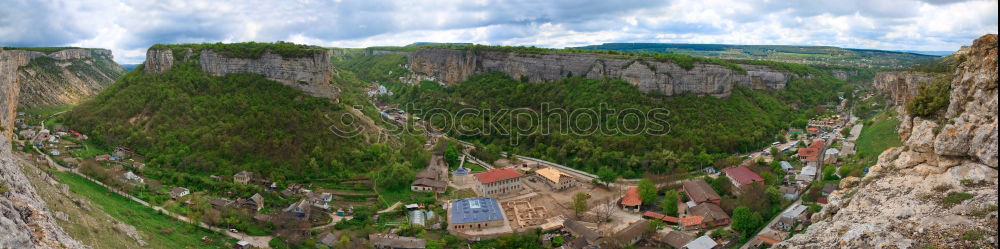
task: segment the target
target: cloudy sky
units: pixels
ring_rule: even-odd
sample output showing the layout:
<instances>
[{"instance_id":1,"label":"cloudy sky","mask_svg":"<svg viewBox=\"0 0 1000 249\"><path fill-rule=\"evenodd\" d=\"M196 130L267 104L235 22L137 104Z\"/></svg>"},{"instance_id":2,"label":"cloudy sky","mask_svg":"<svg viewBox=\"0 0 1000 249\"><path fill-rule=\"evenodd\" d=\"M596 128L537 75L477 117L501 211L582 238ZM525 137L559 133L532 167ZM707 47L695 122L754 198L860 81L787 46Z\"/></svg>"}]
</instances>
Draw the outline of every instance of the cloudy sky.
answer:
<instances>
[{"instance_id":1,"label":"cloudy sky","mask_svg":"<svg viewBox=\"0 0 1000 249\"><path fill-rule=\"evenodd\" d=\"M419 41L440 42L469 42L498 45L529 45L557 48L613 42L638 42L827 45L843 47L897 50L953 50L986 33L998 33L998 5L996 0L742 0L595 0L542 0L331 0L290 0L278 1L256 0L178 0L160 1L138 0L0 0L0 46L74 46L111 48L120 63L140 63L147 47L156 43L182 43L260 41L286 41L336 47L363 47L379 45L404 45Z\"/></svg>"}]
</instances>

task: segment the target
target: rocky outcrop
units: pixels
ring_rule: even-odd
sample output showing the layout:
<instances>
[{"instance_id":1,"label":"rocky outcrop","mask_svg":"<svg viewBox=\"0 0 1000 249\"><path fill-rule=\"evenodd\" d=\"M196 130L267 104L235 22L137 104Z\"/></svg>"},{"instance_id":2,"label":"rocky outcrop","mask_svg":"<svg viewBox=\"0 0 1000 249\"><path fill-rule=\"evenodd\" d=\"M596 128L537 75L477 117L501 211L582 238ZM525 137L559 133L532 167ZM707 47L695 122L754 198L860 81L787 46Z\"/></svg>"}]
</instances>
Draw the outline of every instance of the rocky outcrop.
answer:
<instances>
[{"instance_id":1,"label":"rocky outcrop","mask_svg":"<svg viewBox=\"0 0 1000 249\"><path fill-rule=\"evenodd\" d=\"M19 66L18 59L14 56L19 54L6 51L0 46L0 137L11 137L17 106L20 89L20 86L17 75L17 70Z\"/></svg>"},{"instance_id":2,"label":"rocky outcrop","mask_svg":"<svg viewBox=\"0 0 1000 249\"><path fill-rule=\"evenodd\" d=\"M199 52L195 50L201 70L212 75L219 76L236 73L250 73L257 74L291 87L296 88L312 96L327 98L336 100L339 94L339 90L331 84L333 68L330 62L330 51L326 50L316 51L312 56L297 58L284 58L280 55L269 51L264 52L259 58L237 58L227 57L213 51L206 49ZM167 71L175 64L178 57L169 49L149 49L147 53L147 58L143 67L146 73L161 73ZM179 58L182 61L192 58L192 51L187 50L186 54Z\"/></svg>"},{"instance_id":3,"label":"rocky outcrop","mask_svg":"<svg viewBox=\"0 0 1000 249\"><path fill-rule=\"evenodd\" d=\"M657 92L666 95L672 95L688 93L721 97L729 96L733 88L738 85L756 89L783 89L789 80L799 76L793 73L758 65L740 65L746 72L737 71L720 65L695 62L692 68L686 69L672 62L622 55L542 53L523 54L515 52L426 48L408 54L409 67L412 72L411 81L422 80L430 80L449 85L458 83L477 73L490 72L503 72L515 79L525 79L531 82L541 82L552 81L569 76L583 76L593 79L615 78L625 80L645 92Z\"/></svg>"},{"instance_id":4,"label":"rocky outcrop","mask_svg":"<svg viewBox=\"0 0 1000 249\"><path fill-rule=\"evenodd\" d=\"M856 70L842 70L837 69L833 70L828 71L836 78L843 81L847 80L852 77L860 75L858 74L860 73Z\"/></svg>"},{"instance_id":5,"label":"rocky outcrop","mask_svg":"<svg viewBox=\"0 0 1000 249\"><path fill-rule=\"evenodd\" d=\"M126 71L114 61L110 50L73 48L45 54L41 52L21 50L9 50L5 52L8 62L17 67L16 73L7 76L15 75L18 79L18 103L21 108L28 108L42 106L68 104L74 104L86 97L94 95L101 91L112 83Z\"/></svg>"},{"instance_id":6,"label":"rocky outcrop","mask_svg":"<svg viewBox=\"0 0 1000 249\"><path fill-rule=\"evenodd\" d=\"M19 64L31 60L23 57L25 53L4 50L0 47L0 109L0 123L4 131L0 139L0 197L0 243L0 248L88 248L66 234L47 210L43 199L39 197L30 183L22 172L11 152L11 129L16 113L19 79L15 75ZM75 56L70 53L65 53L66 59Z\"/></svg>"},{"instance_id":7,"label":"rocky outcrop","mask_svg":"<svg viewBox=\"0 0 1000 249\"><path fill-rule=\"evenodd\" d=\"M998 173L997 168L997 35L981 36L965 53L963 62L956 68L951 82L950 105L943 121L928 120L908 115L903 108L899 107L901 123L899 130L904 146L890 149L881 154L878 161L860 183L842 184L843 189L831 195L829 204L812 217L815 223L804 233L778 244L779 248L994 248L997 244Z\"/></svg>"},{"instance_id":8,"label":"rocky outcrop","mask_svg":"<svg viewBox=\"0 0 1000 249\"><path fill-rule=\"evenodd\" d=\"M889 72L877 72L874 82L874 88L880 92L886 94L891 102L897 105L911 101L917 95L919 87L931 83L937 76L930 73L903 71L891 71Z\"/></svg>"}]
</instances>

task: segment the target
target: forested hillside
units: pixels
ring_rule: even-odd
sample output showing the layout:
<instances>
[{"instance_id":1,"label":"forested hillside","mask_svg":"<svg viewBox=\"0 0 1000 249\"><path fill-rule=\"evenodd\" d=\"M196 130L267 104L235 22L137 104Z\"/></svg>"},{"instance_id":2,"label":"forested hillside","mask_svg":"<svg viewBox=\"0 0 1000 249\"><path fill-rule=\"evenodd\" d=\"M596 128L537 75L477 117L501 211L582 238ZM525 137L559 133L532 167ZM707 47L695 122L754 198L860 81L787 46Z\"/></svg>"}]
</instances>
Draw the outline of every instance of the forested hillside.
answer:
<instances>
[{"instance_id":1,"label":"forested hillside","mask_svg":"<svg viewBox=\"0 0 1000 249\"><path fill-rule=\"evenodd\" d=\"M421 153L417 150L395 150L382 145L368 145L360 137L346 138L334 135L328 128L340 124L327 118L346 113L345 106L326 99L308 96L297 90L254 74L232 74L220 77L211 76L201 71L196 61L185 61L174 65L172 69L162 74L149 74L139 70L133 70L92 100L82 104L66 114L64 120L66 124L90 135L96 143L109 147L121 145L130 147L146 157L151 164L184 172L230 174L243 170L258 172L274 180L295 179L302 180L340 178L371 173L371 169L403 162L407 165L423 165L420 157L400 153ZM341 84L350 84L354 81L337 81ZM418 147L422 142L408 143ZM416 162L404 162L412 157ZM355 86L338 86L350 89Z\"/></svg>"},{"instance_id":2,"label":"forested hillside","mask_svg":"<svg viewBox=\"0 0 1000 249\"><path fill-rule=\"evenodd\" d=\"M826 75L809 79L794 79L786 89L772 92L737 88L730 97L721 99L691 95L667 97L644 94L622 80L602 81L576 77L540 84L521 82L499 73L488 73L474 76L468 80L447 88L426 81L418 86L399 86L393 100L402 103L413 103L416 109L429 110L440 107L456 113L463 108L482 110L526 108L537 111L530 117L519 117L513 122L508 119L478 116L465 116L454 124L447 124L448 120L435 116L428 116L429 120L441 127L482 127L485 123L507 131L531 120L543 120L557 127L564 124L561 120L537 113L543 103L550 108L561 108L570 112L580 109L599 109L603 106L613 109L633 108L642 111L660 108L669 110L665 120L670 132L664 136L641 135L624 135L582 132L575 129L556 129L549 135L538 132L517 136L498 134L463 134L454 128L447 132L465 140L482 142L488 147L551 160L592 172L602 167L610 167L625 176L634 177L646 172L663 173L700 168L732 153L755 150L780 139L778 133L792 126L803 127L809 117L822 112L817 106L836 100L837 92L849 92L849 86ZM621 120L630 125L636 124L635 120L613 118L601 122L597 129L615 130ZM643 118L646 127L655 127L659 121ZM585 123L589 120L575 119L571 122Z\"/></svg>"}]
</instances>

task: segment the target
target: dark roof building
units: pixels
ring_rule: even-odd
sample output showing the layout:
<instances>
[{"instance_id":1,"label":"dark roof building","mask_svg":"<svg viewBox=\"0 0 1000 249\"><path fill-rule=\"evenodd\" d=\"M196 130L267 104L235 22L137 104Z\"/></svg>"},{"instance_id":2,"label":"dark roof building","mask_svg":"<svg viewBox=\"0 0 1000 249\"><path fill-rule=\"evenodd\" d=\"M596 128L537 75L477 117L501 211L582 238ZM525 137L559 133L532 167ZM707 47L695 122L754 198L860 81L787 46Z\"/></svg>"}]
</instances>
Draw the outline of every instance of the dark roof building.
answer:
<instances>
[{"instance_id":1,"label":"dark roof building","mask_svg":"<svg viewBox=\"0 0 1000 249\"><path fill-rule=\"evenodd\" d=\"M689 213L694 216L699 216L703 217L702 222L702 227L704 228L718 226L722 226L726 225L730 223L730 218L721 207L713 203L704 203L696 206L690 209Z\"/></svg>"},{"instance_id":2,"label":"dark roof building","mask_svg":"<svg viewBox=\"0 0 1000 249\"><path fill-rule=\"evenodd\" d=\"M426 241L422 239L411 237L395 236L397 235L378 233L369 234L369 240L374 249L421 249L426 248Z\"/></svg>"},{"instance_id":3,"label":"dark roof building","mask_svg":"<svg viewBox=\"0 0 1000 249\"><path fill-rule=\"evenodd\" d=\"M721 198L708 183L701 179L696 179L698 180L687 181L682 184L683 189L689 200L693 201L697 204L708 202L720 204Z\"/></svg>"},{"instance_id":4,"label":"dark roof building","mask_svg":"<svg viewBox=\"0 0 1000 249\"><path fill-rule=\"evenodd\" d=\"M680 231L671 231L657 240L661 243L666 244L674 248L683 248L687 244L694 240L695 238L694 236Z\"/></svg>"},{"instance_id":5,"label":"dark roof building","mask_svg":"<svg viewBox=\"0 0 1000 249\"><path fill-rule=\"evenodd\" d=\"M568 219L563 222L564 227L572 233L576 237L584 239L589 245L600 245L603 241L603 236L595 231L585 226L581 223L577 221Z\"/></svg>"}]
</instances>

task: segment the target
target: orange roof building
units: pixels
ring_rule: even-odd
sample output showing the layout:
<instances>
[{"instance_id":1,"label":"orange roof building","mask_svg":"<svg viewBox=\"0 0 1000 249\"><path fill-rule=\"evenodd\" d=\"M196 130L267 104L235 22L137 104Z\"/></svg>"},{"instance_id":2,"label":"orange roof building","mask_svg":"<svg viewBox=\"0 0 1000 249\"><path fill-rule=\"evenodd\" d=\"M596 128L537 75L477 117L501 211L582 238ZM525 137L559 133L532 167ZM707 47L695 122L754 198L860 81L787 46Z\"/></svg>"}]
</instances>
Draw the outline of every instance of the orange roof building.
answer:
<instances>
[{"instance_id":1,"label":"orange roof building","mask_svg":"<svg viewBox=\"0 0 1000 249\"><path fill-rule=\"evenodd\" d=\"M639 207L643 204L639 196L638 189L637 187L630 187L626 192L620 203L622 207L628 210L632 210L634 212L639 212Z\"/></svg>"}]
</instances>

